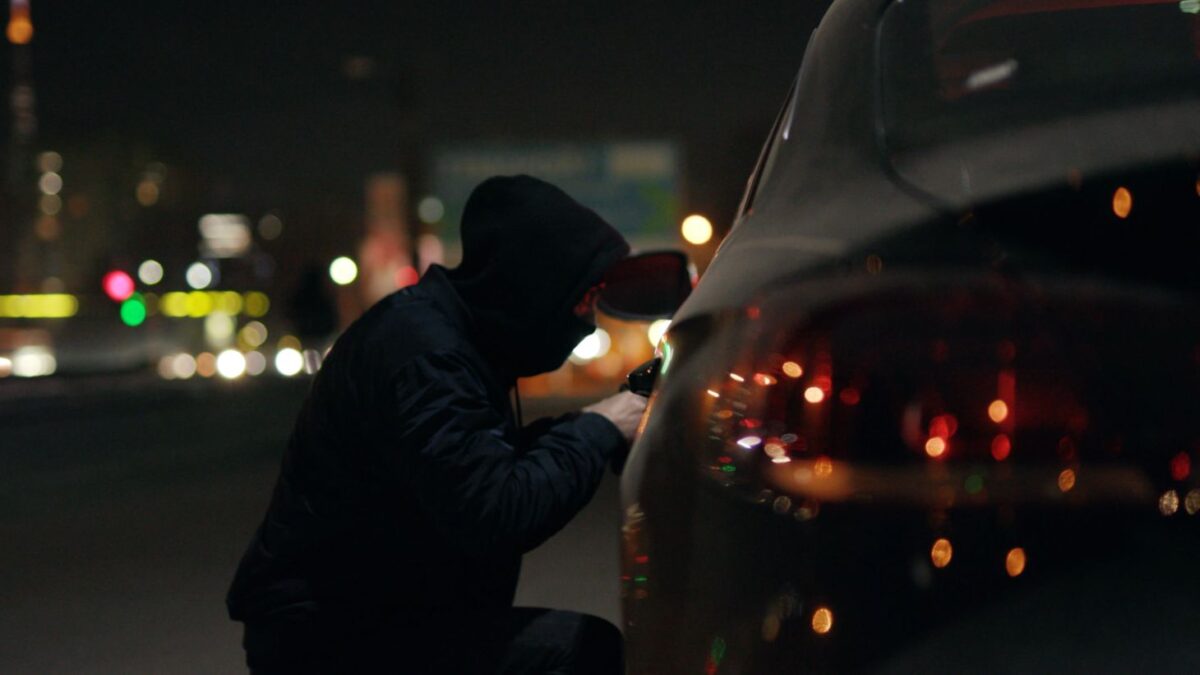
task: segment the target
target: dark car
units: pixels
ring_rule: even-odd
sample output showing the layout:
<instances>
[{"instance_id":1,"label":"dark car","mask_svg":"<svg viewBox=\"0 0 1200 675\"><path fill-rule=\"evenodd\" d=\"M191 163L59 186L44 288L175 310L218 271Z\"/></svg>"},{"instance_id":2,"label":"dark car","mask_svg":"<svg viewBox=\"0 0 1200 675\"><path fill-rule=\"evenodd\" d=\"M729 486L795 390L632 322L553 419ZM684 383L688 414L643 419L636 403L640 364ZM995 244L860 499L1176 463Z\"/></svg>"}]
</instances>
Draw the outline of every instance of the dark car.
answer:
<instances>
[{"instance_id":1,"label":"dark car","mask_svg":"<svg viewBox=\"0 0 1200 675\"><path fill-rule=\"evenodd\" d=\"M732 231L660 346L663 362L644 429L623 476L623 596L629 668L631 673L956 672L1200 672L1200 417L1200 3L1121 0L837 0L808 42L801 68L752 176Z\"/></svg>"}]
</instances>

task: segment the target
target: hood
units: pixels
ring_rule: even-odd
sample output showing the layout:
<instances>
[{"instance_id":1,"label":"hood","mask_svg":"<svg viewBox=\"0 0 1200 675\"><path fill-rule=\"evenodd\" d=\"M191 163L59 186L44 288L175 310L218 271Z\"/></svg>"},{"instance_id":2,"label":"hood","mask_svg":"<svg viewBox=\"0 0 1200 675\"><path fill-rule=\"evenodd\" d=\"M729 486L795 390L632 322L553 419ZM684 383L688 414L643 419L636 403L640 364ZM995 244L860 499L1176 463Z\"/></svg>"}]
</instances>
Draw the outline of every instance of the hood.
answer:
<instances>
[{"instance_id":1,"label":"hood","mask_svg":"<svg viewBox=\"0 0 1200 675\"><path fill-rule=\"evenodd\" d=\"M574 316L572 310L589 288L599 282L612 264L628 255L629 247L621 235L602 218L554 186L533 177L495 177L482 182L469 196L461 220L462 263L446 274L469 310L474 323L473 341L505 380L548 372L561 366L575 346L596 327Z\"/></svg>"}]
</instances>

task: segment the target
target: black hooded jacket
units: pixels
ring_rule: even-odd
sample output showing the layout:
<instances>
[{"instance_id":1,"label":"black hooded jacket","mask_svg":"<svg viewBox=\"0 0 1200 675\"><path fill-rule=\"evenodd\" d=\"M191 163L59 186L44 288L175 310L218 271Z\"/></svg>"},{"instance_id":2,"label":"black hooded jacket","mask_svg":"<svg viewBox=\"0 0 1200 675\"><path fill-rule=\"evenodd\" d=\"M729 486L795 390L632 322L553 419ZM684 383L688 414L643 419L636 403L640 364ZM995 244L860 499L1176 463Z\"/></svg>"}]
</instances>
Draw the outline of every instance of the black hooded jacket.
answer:
<instances>
[{"instance_id":1,"label":"black hooded jacket","mask_svg":"<svg viewBox=\"0 0 1200 675\"><path fill-rule=\"evenodd\" d=\"M271 622L333 626L399 614L417 617L432 611L499 608L511 605L522 555L555 533L590 500L611 455L625 443L614 424L596 414L577 414L517 429L507 395L516 378L557 368L592 327L570 310L629 247L614 229L558 189L532 177L490 178L472 193L462 219L463 263L451 272L434 265L418 284L390 295L370 309L338 339L317 376L292 432L269 509L241 562L226 601L232 618L251 624Z\"/></svg>"}]
</instances>

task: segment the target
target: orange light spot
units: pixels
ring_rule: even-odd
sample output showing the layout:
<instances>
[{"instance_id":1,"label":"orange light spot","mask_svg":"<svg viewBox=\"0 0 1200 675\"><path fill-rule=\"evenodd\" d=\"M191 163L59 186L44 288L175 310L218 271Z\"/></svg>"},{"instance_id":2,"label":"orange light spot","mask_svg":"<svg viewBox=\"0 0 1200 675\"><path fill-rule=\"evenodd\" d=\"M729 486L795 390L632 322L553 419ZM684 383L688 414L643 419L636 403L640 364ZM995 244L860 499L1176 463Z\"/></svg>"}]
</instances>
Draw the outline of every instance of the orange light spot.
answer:
<instances>
[{"instance_id":1,"label":"orange light spot","mask_svg":"<svg viewBox=\"0 0 1200 675\"><path fill-rule=\"evenodd\" d=\"M992 402L988 408L988 415L991 420L996 423L1000 423L1007 419L1009 412L1008 406L1003 400L997 399Z\"/></svg>"},{"instance_id":2,"label":"orange light spot","mask_svg":"<svg viewBox=\"0 0 1200 675\"><path fill-rule=\"evenodd\" d=\"M1128 217L1131 211L1133 201L1131 192L1126 187L1119 187L1114 193L1112 199L1112 210L1117 217L1123 219Z\"/></svg>"},{"instance_id":3,"label":"orange light spot","mask_svg":"<svg viewBox=\"0 0 1200 675\"><path fill-rule=\"evenodd\" d=\"M803 368L798 363L791 361L787 361L782 366L782 370L784 374L793 379L801 377L803 374Z\"/></svg>"},{"instance_id":4,"label":"orange light spot","mask_svg":"<svg viewBox=\"0 0 1200 675\"><path fill-rule=\"evenodd\" d=\"M942 456L945 452L947 448L946 441L940 437L935 436L928 439L925 445L925 451L928 456L935 458Z\"/></svg>"},{"instance_id":5,"label":"orange light spot","mask_svg":"<svg viewBox=\"0 0 1200 675\"><path fill-rule=\"evenodd\" d=\"M1016 577L1023 573L1026 565L1026 554L1023 548L1017 547L1010 550L1006 556L1005 565L1007 574L1011 577Z\"/></svg>"},{"instance_id":6,"label":"orange light spot","mask_svg":"<svg viewBox=\"0 0 1200 675\"><path fill-rule=\"evenodd\" d=\"M825 398L825 393L820 387L813 386L806 389L804 395L805 399L810 403L814 404L821 403Z\"/></svg>"},{"instance_id":7,"label":"orange light spot","mask_svg":"<svg viewBox=\"0 0 1200 675\"><path fill-rule=\"evenodd\" d=\"M821 478L827 477L832 474L834 466L831 460L827 457L822 456L815 460L813 467L814 475Z\"/></svg>"},{"instance_id":8,"label":"orange light spot","mask_svg":"<svg viewBox=\"0 0 1200 675\"><path fill-rule=\"evenodd\" d=\"M991 446L991 454L996 461L1004 461L1009 455L1011 451L1011 442L1009 438L1006 434L1000 434L993 438Z\"/></svg>"},{"instance_id":9,"label":"orange light spot","mask_svg":"<svg viewBox=\"0 0 1200 675\"><path fill-rule=\"evenodd\" d=\"M6 35L9 40L12 44L21 45L29 44L32 39L34 31L32 23L30 19L27 15L19 14L14 14L7 26Z\"/></svg>"},{"instance_id":10,"label":"orange light spot","mask_svg":"<svg viewBox=\"0 0 1200 675\"><path fill-rule=\"evenodd\" d=\"M953 554L953 550L950 540L943 538L939 538L933 545L930 553L932 564L939 569L944 568L950 564Z\"/></svg>"},{"instance_id":11,"label":"orange light spot","mask_svg":"<svg viewBox=\"0 0 1200 675\"><path fill-rule=\"evenodd\" d=\"M770 386L776 384L777 380L773 377L764 373L756 373L754 376L754 381L761 386Z\"/></svg>"},{"instance_id":12,"label":"orange light spot","mask_svg":"<svg viewBox=\"0 0 1200 675\"><path fill-rule=\"evenodd\" d=\"M845 405L852 406L856 405L860 402L861 398L860 392L856 388L848 387L841 391L840 395L840 399Z\"/></svg>"},{"instance_id":13,"label":"orange light spot","mask_svg":"<svg viewBox=\"0 0 1200 675\"><path fill-rule=\"evenodd\" d=\"M821 607L814 612L811 623L813 631L821 635L829 634L833 626L833 613L827 608Z\"/></svg>"},{"instance_id":14,"label":"orange light spot","mask_svg":"<svg viewBox=\"0 0 1200 675\"><path fill-rule=\"evenodd\" d=\"M1074 471L1068 468L1060 472L1057 481L1058 488L1064 493L1069 492L1075 486L1076 480L1076 475Z\"/></svg>"},{"instance_id":15,"label":"orange light spot","mask_svg":"<svg viewBox=\"0 0 1200 675\"><path fill-rule=\"evenodd\" d=\"M764 453L772 458L782 457L785 453L785 447L777 442L769 442L764 445Z\"/></svg>"}]
</instances>

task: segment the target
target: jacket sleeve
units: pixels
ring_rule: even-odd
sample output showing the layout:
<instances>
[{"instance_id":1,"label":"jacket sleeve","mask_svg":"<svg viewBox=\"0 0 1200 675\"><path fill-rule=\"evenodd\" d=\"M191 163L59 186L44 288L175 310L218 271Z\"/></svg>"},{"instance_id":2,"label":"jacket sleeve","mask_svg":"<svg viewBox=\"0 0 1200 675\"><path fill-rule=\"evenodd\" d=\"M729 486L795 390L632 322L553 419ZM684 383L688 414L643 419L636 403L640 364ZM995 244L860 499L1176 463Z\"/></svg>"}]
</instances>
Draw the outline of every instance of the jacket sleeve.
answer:
<instances>
[{"instance_id":1,"label":"jacket sleeve","mask_svg":"<svg viewBox=\"0 0 1200 675\"><path fill-rule=\"evenodd\" d=\"M450 351L423 355L404 365L392 380L391 440L386 463L429 521L446 537L468 553L483 555L530 551L564 526L591 498L602 477L607 460L626 443L612 422L591 412L558 420L519 451L509 441L509 424L489 399L485 387L465 358Z\"/></svg>"}]
</instances>

